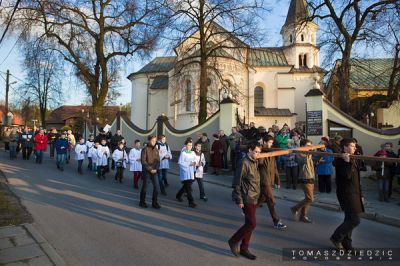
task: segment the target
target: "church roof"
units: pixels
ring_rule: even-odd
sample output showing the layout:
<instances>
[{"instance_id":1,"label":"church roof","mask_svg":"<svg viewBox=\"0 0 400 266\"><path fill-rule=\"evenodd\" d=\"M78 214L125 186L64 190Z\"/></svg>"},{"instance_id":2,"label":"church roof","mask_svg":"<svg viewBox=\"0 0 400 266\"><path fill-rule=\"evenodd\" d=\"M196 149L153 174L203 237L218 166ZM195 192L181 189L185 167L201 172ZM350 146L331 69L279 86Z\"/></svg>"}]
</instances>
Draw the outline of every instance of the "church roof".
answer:
<instances>
[{"instance_id":1,"label":"church roof","mask_svg":"<svg viewBox=\"0 0 400 266\"><path fill-rule=\"evenodd\" d=\"M287 26L291 24L296 24L303 21L303 20L309 16L309 13L307 9L307 5L304 0L291 0L291 1L286 19L285 23L282 27Z\"/></svg>"},{"instance_id":2,"label":"church roof","mask_svg":"<svg viewBox=\"0 0 400 266\"><path fill-rule=\"evenodd\" d=\"M176 58L175 56L169 56L167 57L158 57L154 58L154 59L139 70L129 75L128 78L129 79L131 75L135 74L148 73L152 73L167 72L171 70L175 64Z\"/></svg>"},{"instance_id":3,"label":"church roof","mask_svg":"<svg viewBox=\"0 0 400 266\"><path fill-rule=\"evenodd\" d=\"M156 76L153 81L151 85L150 84L150 89L168 89L168 85L169 79L167 75L159 75L161 76Z\"/></svg>"},{"instance_id":4,"label":"church roof","mask_svg":"<svg viewBox=\"0 0 400 266\"><path fill-rule=\"evenodd\" d=\"M248 60L249 65L254 66L287 66L288 64L282 48L252 48L254 49L250 49L249 58L249 62Z\"/></svg>"},{"instance_id":5,"label":"church roof","mask_svg":"<svg viewBox=\"0 0 400 266\"><path fill-rule=\"evenodd\" d=\"M350 70L350 85L353 89L364 90L387 90L389 84L390 76L392 72L394 61L390 58L380 58L376 59L351 59L350 62L351 67ZM397 80L400 79L398 76Z\"/></svg>"},{"instance_id":6,"label":"church roof","mask_svg":"<svg viewBox=\"0 0 400 266\"><path fill-rule=\"evenodd\" d=\"M255 107L254 110L254 115L257 116L275 116L286 117L290 117L294 115L289 109L268 108L263 107Z\"/></svg>"}]
</instances>

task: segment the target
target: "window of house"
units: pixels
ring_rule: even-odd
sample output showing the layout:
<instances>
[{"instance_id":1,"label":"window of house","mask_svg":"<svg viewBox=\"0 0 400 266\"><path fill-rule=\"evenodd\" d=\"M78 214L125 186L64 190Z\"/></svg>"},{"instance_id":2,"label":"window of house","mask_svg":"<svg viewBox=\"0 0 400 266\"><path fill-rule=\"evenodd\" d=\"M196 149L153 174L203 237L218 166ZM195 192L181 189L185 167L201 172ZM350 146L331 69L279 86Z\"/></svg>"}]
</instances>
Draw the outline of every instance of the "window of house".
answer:
<instances>
[{"instance_id":1,"label":"window of house","mask_svg":"<svg viewBox=\"0 0 400 266\"><path fill-rule=\"evenodd\" d=\"M185 101L186 109L187 112L191 112L192 110L192 85L190 80L187 80L186 83L186 97Z\"/></svg>"},{"instance_id":2,"label":"window of house","mask_svg":"<svg viewBox=\"0 0 400 266\"><path fill-rule=\"evenodd\" d=\"M264 97L263 88L258 86L255 88L254 95L254 107L263 107L263 101Z\"/></svg>"},{"instance_id":3,"label":"window of house","mask_svg":"<svg viewBox=\"0 0 400 266\"><path fill-rule=\"evenodd\" d=\"M299 54L299 67L302 67L303 65L303 55L301 54Z\"/></svg>"},{"instance_id":4,"label":"window of house","mask_svg":"<svg viewBox=\"0 0 400 266\"><path fill-rule=\"evenodd\" d=\"M293 43L293 38L291 34L290 37L290 43Z\"/></svg>"},{"instance_id":5,"label":"window of house","mask_svg":"<svg viewBox=\"0 0 400 266\"><path fill-rule=\"evenodd\" d=\"M303 67L307 67L307 56L308 55L304 54L303 61Z\"/></svg>"},{"instance_id":6,"label":"window of house","mask_svg":"<svg viewBox=\"0 0 400 266\"><path fill-rule=\"evenodd\" d=\"M304 36L305 35L301 34L301 41L304 42Z\"/></svg>"}]
</instances>

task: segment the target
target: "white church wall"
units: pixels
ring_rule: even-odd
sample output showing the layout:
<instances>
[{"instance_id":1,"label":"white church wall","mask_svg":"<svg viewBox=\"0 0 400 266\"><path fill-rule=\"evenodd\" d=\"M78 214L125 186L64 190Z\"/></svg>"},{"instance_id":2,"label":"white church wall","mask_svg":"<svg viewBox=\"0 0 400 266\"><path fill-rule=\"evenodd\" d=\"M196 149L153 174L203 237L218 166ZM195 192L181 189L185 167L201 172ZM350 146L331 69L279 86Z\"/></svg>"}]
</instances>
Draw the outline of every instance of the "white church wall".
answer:
<instances>
[{"instance_id":1,"label":"white church wall","mask_svg":"<svg viewBox=\"0 0 400 266\"><path fill-rule=\"evenodd\" d=\"M267 129L271 127L272 125L276 125L280 127L280 128L286 123L290 128L294 128L295 124L295 118L293 117L255 117L249 121L251 122L255 122L256 127L262 126Z\"/></svg>"},{"instance_id":2,"label":"white church wall","mask_svg":"<svg viewBox=\"0 0 400 266\"><path fill-rule=\"evenodd\" d=\"M278 103L277 108L282 109L289 109L293 114L295 111L295 89L279 89L277 90L278 96Z\"/></svg>"},{"instance_id":3,"label":"white church wall","mask_svg":"<svg viewBox=\"0 0 400 266\"><path fill-rule=\"evenodd\" d=\"M131 101L132 105L131 110L131 121L137 126L144 129L146 128L147 98L147 94L148 80L146 75L138 75L131 78L132 90L132 96Z\"/></svg>"},{"instance_id":4,"label":"white church wall","mask_svg":"<svg viewBox=\"0 0 400 266\"><path fill-rule=\"evenodd\" d=\"M155 90L150 90L149 107L149 115L148 120L149 118L148 127L152 127L156 121L157 117L161 115L162 114L167 114L168 110L167 105L168 107L168 90L166 89L159 89Z\"/></svg>"}]
</instances>

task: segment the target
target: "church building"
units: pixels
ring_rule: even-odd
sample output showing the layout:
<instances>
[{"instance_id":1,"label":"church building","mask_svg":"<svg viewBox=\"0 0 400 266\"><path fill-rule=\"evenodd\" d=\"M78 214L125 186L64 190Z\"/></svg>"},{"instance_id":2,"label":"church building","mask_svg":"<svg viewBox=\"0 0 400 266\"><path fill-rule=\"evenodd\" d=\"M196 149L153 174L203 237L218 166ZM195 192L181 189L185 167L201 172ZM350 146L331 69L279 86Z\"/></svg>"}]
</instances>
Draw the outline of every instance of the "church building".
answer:
<instances>
[{"instance_id":1,"label":"church building","mask_svg":"<svg viewBox=\"0 0 400 266\"><path fill-rule=\"evenodd\" d=\"M297 122L306 122L305 94L311 89L317 77L324 75L324 70L319 67L319 49L317 45L317 23L303 21L309 14L304 0L291 0L285 23L281 29L282 47L250 47L233 36L215 53L215 57L212 63L214 68L218 70L218 74L212 72L208 73L207 113L209 117L219 110L219 102L228 95L238 103L237 118L246 123L255 122L256 126L263 126L267 128L275 124L281 127L285 123L293 128ZM157 57L139 70L130 74L128 78L132 84L132 105L131 120L137 126L144 129L151 128L159 115L163 114L167 116L170 122L177 129L186 129L198 125L198 99L200 83L200 69L198 64L188 64L182 68L182 62L196 58L196 49L187 50L193 40L189 37L174 49L175 56L163 57ZM225 30L220 25L213 25L219 32ZM235 46L235 49L225 48Z\"/></svg>"}]
</instances>

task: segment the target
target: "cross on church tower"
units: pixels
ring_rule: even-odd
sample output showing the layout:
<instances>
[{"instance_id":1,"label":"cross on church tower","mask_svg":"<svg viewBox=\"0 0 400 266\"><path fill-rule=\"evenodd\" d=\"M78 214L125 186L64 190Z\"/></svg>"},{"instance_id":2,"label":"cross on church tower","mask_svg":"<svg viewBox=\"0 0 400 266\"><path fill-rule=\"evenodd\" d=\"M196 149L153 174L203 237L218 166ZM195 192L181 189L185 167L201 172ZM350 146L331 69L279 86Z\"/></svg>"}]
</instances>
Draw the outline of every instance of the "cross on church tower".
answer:
<instances>
[{"instance_id":1,"label":"cross on church tower","mask_svg":"<svg viewBox=\"0 0 400 266\"><path fill-rule=\"evenodd\" d=\"M282 27L280 34L281 33L283 40L284 52L289 64L294 65L295 69L304 68L312 68L315 66L319 66L319 49L316 45L317 36L316 36L318 25L311 21L307 21L309 14L305 0L291 0L291 1L285 23Z\"/></svg>"}]
</instances>

